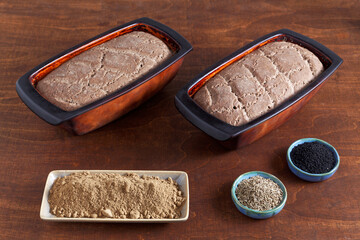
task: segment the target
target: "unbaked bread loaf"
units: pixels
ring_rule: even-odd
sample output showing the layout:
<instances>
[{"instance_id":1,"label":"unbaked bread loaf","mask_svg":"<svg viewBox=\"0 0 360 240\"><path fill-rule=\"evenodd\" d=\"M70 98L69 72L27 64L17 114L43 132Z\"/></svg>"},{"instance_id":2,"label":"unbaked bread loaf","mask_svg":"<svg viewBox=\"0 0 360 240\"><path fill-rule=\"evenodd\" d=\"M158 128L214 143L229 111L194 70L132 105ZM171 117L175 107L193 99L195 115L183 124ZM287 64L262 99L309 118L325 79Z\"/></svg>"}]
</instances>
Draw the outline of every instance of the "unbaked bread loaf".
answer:
<instances>
[{"instance_id":1,"label":"unbaked bread loaf","mask_svg":"<svg viewBox=\"0 0 360 240\"><path fill-rule=\"evenodd\" d=\"M163 41L151 34L139 31L134 31L118 37L88 50L69 60L54 70L37 83L36 88L44 98L65 111L70 111L75 110L107 95L127 85L142 76L155 67L163 62L167 58L172 55L171 51Z\"/></svg>"},{"instance_id":2,"label":"unbaked bread loaf","mask_svg":"<svg viewBox=\"0 0 360 240\"><path fill-rule=\"evenodd\" d=\"M264 114L278 105L302 89L323 71L323 66L319 59L310 51L296 44L282 41L268 43L229 66L207 81L197 92L193 97L194 101L206 111L221 120L233 126L238 126L248 122Z\"/></svg>"}]
</instances>

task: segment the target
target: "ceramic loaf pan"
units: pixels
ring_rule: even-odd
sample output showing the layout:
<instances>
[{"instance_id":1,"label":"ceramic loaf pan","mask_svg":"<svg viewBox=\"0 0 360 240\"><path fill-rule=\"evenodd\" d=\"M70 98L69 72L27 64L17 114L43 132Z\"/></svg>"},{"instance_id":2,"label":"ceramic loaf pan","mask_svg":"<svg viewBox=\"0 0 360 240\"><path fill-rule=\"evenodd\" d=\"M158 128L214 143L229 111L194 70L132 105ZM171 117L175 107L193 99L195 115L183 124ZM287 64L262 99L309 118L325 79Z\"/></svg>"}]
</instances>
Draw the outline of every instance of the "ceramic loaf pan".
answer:
<instances>
[{"instance_id":1,"label":"ceramic loaf pan","mask_svg":"<svg viewBox=\"0 0 360 240\"><path fill-rule=\"evenodd\" d=\"M226 146L230 148L234 148L243 146L253 142L281 125L297 112L301 107L305 105L320 88L324 82L342 63L342 59L333 52L321 44L307 37L287 29L283 29L266 35L243 47L204 71L192 80L183 88L178 92L175 98L175 104L179 111L193 124L215 139L219 140ZM324 67L324 71L303 89L275 108L263 115L245 124L238 126L233 126L224 122L209 114L196 104L192 97L204 84L208 80L225 68L237 61L246 55L266 44L275 41L288 41L299 45L313 52L320 60Z\"/></svg>"},{"instance_id":2,"label":"ceramic loaf pan","mask_svg":"<svg viewBox=\"0 0 360 240\"><path fill-rule=\"evenodd\" d=\"M16 84L16 89L19 96L22 100L34 113L47 122L53 125L59 125L79 135L85 134L106 124L116 119L137 107L162 89L176 74L182 64L184 56L193 49L188 41L175 31L164 25L148 18L141 18L110 30L69 49L46 61L33 69L20 78ZM173 55L143 76L122 88L94 102L73 111L64 111L43 98L40 93L36 90L36 84L49 73L65 62L77 55L94 47L114 38L133 31L143 31L152 34L165 42L172 51Z\"/></svg>"}]
</instances>

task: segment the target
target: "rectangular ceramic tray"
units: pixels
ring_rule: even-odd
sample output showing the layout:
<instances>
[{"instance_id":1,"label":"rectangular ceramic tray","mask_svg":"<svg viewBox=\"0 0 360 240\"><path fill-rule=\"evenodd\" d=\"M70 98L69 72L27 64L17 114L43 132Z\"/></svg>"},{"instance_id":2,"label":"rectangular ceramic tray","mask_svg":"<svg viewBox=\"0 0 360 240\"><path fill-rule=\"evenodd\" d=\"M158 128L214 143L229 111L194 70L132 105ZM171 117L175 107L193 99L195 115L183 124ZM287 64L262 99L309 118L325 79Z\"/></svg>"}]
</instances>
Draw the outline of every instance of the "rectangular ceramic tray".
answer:
<instances>
[{"instance_id":1,"label":"rectangular ceramic tray","mask_svg":"<svg viewBox=\"0 0 360 240\"><path fill-rule=\"evenodd\" d=\"M51 58L28 72L19 79L16 84L16 89L19 96L22 100L34 113L47 122L53 125L59 125L79 135L84 134L100 127L116 119L137 107L162 89L176 74L182 64L184 56L193 49L190 43L177 32L160 23L148 18L140 18L105 32L71 48ZM68 60L79 54L114 38L133 31L143 31L152 34L165 42L169 48L173 51L173 55L143 76L122 88L94 102L73 111L64 111L43 98L36 88L36 84L49 73Z\"/></svg>"},{"instance_id":2,"label":"rectangular ceramic tray","mask_svg":"<svg viewBox=\"0 0 360 240\"><path fill-rule=\"evenodd\" d=\"M342 63L342 59L329 49L314 40L300 34L287 29L282 29L266 35L256 40L233 53L207 69L193 79L176 94L175 101L176 106L186 119L212 137L220 141L226 146L230 148L234 148L243 146L253 142L284 123L307 103L311 98L320 88L324 82ZM323 64L325 70L306 87L278 106L260 117L240 126L233 126L224 122L209 114L196 104L192 97L203 85L209 79L228 66L255 50L268 43L275 41L286 41L294 43L306 48L315 54Z\"/></svg>"},{"instance_id":3,"label":"rectangular ceramic tray","mask_svg":"<svg viewBox=\"0 0 360 240\"><path fill-rule=\"evenodd\" d=\"M56 170L49 173L45 186L41 205L40 214L40 218L47 221L70 222L109 222L122 223L126 222L131 223L157 223L178 222L187 221L189 214L189 185L188 176L186 172L180 171L153 171L131 170ZM114 173L118 174L133 173L139 174L137 175L157 176L163 179L170 177L178 183L180 189L183 193L186 198L186 201L183 206L181 212L180 218L176 219L124 219L102 218L67 218L57 217L50 213L50 207L48 202L48 198L49 192L55 180L60 177L66 176L72 173L82 172L87 171L93 173Z\"/></svg>"}]
</instances>

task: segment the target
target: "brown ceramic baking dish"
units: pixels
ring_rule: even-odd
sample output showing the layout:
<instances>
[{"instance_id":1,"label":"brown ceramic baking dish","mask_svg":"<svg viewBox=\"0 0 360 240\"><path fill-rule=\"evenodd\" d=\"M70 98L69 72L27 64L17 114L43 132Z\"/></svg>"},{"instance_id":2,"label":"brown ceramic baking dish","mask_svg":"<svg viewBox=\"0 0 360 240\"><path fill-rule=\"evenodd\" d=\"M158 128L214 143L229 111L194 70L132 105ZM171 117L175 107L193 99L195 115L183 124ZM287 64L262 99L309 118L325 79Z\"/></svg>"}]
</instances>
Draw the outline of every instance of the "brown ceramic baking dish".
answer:
<instances>
[{"instance_id":1,"label":"brown ceramic baking dish","mask_svg":"<svg viewBox=\"0 0 360 240\"><path fill-rule=\"evenodd\" d=\"M266 35L258 39L233 53L204 71L192 80L183 88L178 92L175 98L175 104L179 111L193 124L215 139L219 140L227 147L234 148L243 146L253 142L281 125L297 112L301 107L305 105L320 88L324 82L342 63L342 59L333 52L321 44L312 39L287 29L283 29ZM288 41L299 45L313 52L320 60L324 67L324 71L302 90L275 108L263 115L245 124L238 126L233 126L224 122L209 114L196 104L192 97L203 85L207 81L222 70L246 55L266 44L274 41Z\"/></svg>"},{"instance_id":2,"label":"brown ceramic baking dish","mask_svg":"<svg viewBox=\"0 0 360 240\"><path fill-rule=\"evenodd\" d=\"M59 125L77 134L82 135L100 127L116 119L137 107L163 88L176 74L182 64L184 56L193 49L190 43L177 32L160 23L148 18L141 18L112 29L71 48L44 62L27 73L18 80L16 84L16 89L19 96L22 100L34 113L47 122L53 125ZM172 51L173 55L143 76L126 86L105 97L78 109L73 111L64 111L43 98L40 93L36 90L36 84L50 72L65 62L77 55L91 48L114 38L133 31L143 31L152 34L165 42Z\"/></svg>"}]
</instances>

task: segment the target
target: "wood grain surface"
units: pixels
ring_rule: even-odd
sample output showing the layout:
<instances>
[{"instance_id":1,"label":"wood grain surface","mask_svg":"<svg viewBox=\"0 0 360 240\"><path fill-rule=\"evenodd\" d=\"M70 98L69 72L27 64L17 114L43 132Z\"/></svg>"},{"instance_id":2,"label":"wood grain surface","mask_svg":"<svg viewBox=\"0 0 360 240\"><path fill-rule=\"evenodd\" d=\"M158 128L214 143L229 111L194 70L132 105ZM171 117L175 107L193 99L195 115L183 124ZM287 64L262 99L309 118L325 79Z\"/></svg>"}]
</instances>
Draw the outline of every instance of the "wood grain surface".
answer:
<instances>
[{"instance_id":1,"label":"wood grain surface","mask_svg":"<svg viewBox=\"0 0 360 240\"><path fill-rule=\"evenodd\" d=\"M248 0L244 1L227 0L217 1L204 0L192 1L107 1L84 0L80 1L12 0L0 0L0 7L0 239L266 239L360 239L360 40L360 2L335 0L269 1ZM161 92L137 109L111 124L84 136L75 136L59 128L48 125L29 110L18 97L15 90L15 82L22 75L43 61L68 48L113 27L143 16L150 17L175 29L192 43L194 50L186 57L183 65L175 79ZM174 96L178 90L198 73L242 46L263 35L282 28L287 28L313 38L331 49L343 58L343 64L305 107L284 125L252 144L237 150L230 151L186 121L174 106ZM116 224L54 223L42 221L38 216L47 173L56 169L173 170L187 171L190 183L190 216L187 222L170 224ZM282 180L288 191L288 200L282 212L269 220L252 220L237 211L230 197L230 189L233 181L241 174L253 170L262 170L273 174ZM287 148L293 141L305 137L316 137L327 141L336 147L341 157L340 167L333 177L322 183L308 183L297 178L287 167L285 155Z\"/></svg>"}]
</instances>

